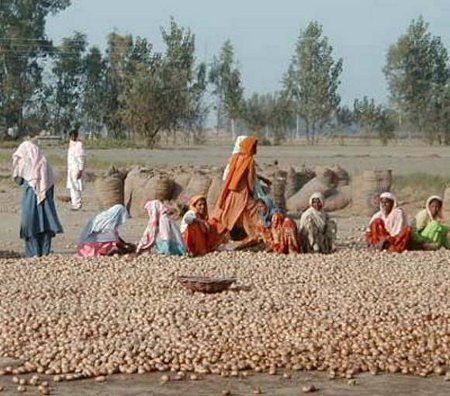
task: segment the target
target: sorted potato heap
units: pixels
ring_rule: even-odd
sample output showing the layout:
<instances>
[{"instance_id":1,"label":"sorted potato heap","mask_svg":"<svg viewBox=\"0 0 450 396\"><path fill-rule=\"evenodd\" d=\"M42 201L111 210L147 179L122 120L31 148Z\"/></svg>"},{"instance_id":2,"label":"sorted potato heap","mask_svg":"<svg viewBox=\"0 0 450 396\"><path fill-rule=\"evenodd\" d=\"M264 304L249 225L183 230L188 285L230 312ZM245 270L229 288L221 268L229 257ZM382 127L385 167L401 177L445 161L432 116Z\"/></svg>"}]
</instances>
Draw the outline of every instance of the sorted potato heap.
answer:
<instances>
[{"instance_id":1,"label":"sorted potato heap","mask_svg":"<svg viewBox=\"0 0 450 396\"><path fill-rule=\"evenodd\" d=\"M359 372L397 372L417 375L444 374L450 362L450 251L392 254L345 250L333 255L274 256L263 253L221 253L195 259L154 256L125 259L112 258L79 260L75 258L56 256L33 260L0 259L0 355L21 359L24 366L6 373L38 372L55 375L55 381L118 373L143 373L156 370L163 371L230 374L245 370L274 373L280 368L287 370L323 370L348 378ZM215 295L193 294L182 288L176 279L176 275L234 276L242 287Z\"/></svg>"}]
</instances>

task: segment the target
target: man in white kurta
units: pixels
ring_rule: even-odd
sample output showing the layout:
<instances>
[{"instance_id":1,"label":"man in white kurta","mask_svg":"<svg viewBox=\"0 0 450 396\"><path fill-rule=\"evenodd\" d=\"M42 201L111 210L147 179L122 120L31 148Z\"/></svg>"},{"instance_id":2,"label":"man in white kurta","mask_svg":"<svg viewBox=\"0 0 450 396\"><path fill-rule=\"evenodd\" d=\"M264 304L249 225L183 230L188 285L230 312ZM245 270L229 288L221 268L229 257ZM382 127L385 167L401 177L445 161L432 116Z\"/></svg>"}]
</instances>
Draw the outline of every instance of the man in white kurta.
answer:
<instances>
[{"instance_id":1,"label":"man in white kurta","mask_svg":"<svg viewBox=\"0 0 450 396\"><path fill-rule=\"evenodd\" d=\"M67 160L67 167L68 171L67 178L67 187L70 191L72 210L79 210L82 206L82 200L81 195L83 188L83 175L85 163L85 154L82 142L78 140L78 132L73 130L70 134L70 139Z\"/></svg>"}]
</instances>

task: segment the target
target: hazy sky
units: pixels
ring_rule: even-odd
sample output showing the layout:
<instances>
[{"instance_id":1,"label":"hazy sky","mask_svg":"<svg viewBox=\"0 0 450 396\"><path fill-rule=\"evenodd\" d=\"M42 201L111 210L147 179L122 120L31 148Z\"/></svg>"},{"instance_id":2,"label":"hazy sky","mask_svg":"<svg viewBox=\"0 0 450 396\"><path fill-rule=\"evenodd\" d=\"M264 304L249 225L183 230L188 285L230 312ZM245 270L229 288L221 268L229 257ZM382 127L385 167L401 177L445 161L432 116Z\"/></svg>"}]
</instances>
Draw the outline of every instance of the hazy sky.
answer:
<instances>
[{"instance_id":1,"label":"hazy sky","mask_svg":"<svg viewBox=\"0 0 450 396\"><path fill-rule=\"evenodd\" d=\"M113 30L145 37L155 45L157 49L161 49L160 26L167 26L172 15L181 26L189 27L196 36L197 55L199 59L210 62L228 37L233 43L242 74L246 95L256 92L271 92L280 89L280 81L289 64L300 30L305 28L309 21L316 20L321 24L334 49L334 56L344 58L344 68L340 90L344 104L352 104L355 97L369 96L383 102L387 102L387 88L382 69L389 46L404 32L411 21L421 15L430 23L430 31L435 35L440 35L450 51L450 0L233 0L72 0L72 7L48 20L48 35L57 42L63 37L79 31L87 34L89 43L98 45L104 50L107 34Z\"/></svg>"}]
</instances>

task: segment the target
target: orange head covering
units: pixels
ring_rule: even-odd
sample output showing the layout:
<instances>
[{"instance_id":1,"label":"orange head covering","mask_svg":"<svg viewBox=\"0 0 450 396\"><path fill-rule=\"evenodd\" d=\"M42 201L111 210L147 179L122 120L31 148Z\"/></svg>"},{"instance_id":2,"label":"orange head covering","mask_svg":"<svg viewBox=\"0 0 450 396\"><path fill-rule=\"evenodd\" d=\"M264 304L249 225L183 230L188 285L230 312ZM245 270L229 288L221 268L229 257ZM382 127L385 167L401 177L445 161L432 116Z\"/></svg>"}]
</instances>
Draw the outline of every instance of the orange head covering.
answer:
<instances>
[{"instance_id":1,"label":"orange head covering","mask_svg":"<svg viewBox=\"0 0 450 396\"><path fill-rule=\"evenodd\" d=\"M246 175L248 170L254 167L254 158L253 158L258 141L256 137L251 136L245 138L240 144L240 152L232 155L229 164L229 172L222 188L222 192L219 198L218 204L221 208L229 191L235 191L243 177ZM253 191L253 185L248 187Z\"/></svg>"}]
</instances>

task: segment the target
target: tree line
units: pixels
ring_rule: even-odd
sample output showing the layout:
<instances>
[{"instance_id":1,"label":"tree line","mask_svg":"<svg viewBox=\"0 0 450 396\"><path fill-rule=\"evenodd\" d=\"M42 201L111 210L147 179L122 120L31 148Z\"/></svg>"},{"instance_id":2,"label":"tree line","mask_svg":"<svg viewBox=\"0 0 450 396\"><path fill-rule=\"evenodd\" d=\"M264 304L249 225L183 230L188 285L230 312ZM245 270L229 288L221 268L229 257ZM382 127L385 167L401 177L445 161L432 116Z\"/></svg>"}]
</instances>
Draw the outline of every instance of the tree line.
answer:
<instances>
[{"instance_id":1,"label":"tree line","mask_svg":"<svg viewBox=\"0 0 450 396\"><path fill-rule=\"evenodd\" d=\"M402 130L420 137L429 143L450 144L450 66L448 52L440 38L431 34L428 25L421 17L412 21L406 32L389 47L384 70L390 95L389 105L384 105L367 96L355 99L352 107L341 105L339 90L344 63L342 58L335 59L331 45L320 24L314 21L301 30L289 67L281 78L279 91L271 93L246 93L232 43L228 39L209 65L196 58L195 36L190 29L178 25L173 18L161 31L164 50L156 51L152 43L143 37L113 32L108 35L105 52L89 44L85 34L76 32L56 46L47 38L45 27L47 17L70 7L70 0L1 0L0 9L0 129L4 131L12 127L30 131L48 130L63 135L82 125L85 130L98 134L102 131L115 138L144 139L149 147L154 147L164 137L181 135L187 141L202 141L206 117L210 111L215 111L217 129L227 129L234 135L243 131L271 139L276 143L303 133L310 144L316 144L320 135L337 131L362 131L369 136L377 136L385 145Z\"/></svg>"}]
</instances>

